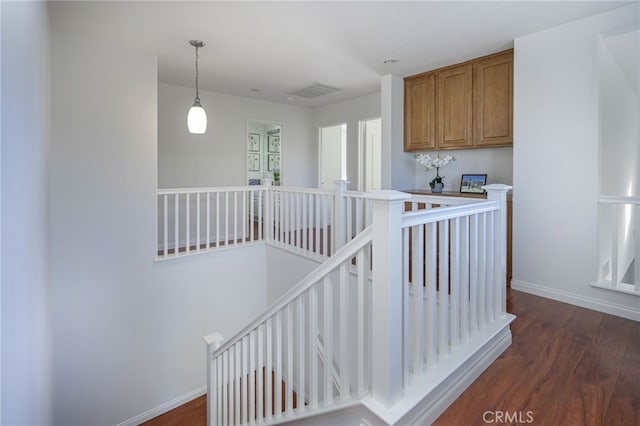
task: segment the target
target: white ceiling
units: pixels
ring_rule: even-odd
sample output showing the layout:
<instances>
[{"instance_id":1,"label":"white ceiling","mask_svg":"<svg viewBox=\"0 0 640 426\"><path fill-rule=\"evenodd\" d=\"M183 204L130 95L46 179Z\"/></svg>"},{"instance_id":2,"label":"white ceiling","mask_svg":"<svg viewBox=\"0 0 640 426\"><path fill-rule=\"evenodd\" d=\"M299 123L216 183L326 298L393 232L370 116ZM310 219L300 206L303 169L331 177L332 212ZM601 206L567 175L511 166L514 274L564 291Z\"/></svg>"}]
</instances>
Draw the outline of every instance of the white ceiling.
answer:
<instances>
[{"instance_id":1,"label":"white ceiling","mask_svg":"<svg viewBox=\"0 0 640 426\"><path fill-rule=\"evenodd\" d=\"M513 47L514 38L630 3L606 1L594 2L484 2L480 1L464 2L365 2L229 2L207 1L115 2L51 2L51 28L93 37L113 39L158 55L159 81L193 87L194 71L194 49L187 44L190 39L201 39L207 44L200 52L200 88L218 92L310 107L328 104L378 91L380 76L392 73L403 77ZM289 93L316 83L337 87L340 91L312 99L297 98L291 101L285 100ZM383 61L390 58L398 59L398 63L386 66Z\"/></svg>"}]
</instances>

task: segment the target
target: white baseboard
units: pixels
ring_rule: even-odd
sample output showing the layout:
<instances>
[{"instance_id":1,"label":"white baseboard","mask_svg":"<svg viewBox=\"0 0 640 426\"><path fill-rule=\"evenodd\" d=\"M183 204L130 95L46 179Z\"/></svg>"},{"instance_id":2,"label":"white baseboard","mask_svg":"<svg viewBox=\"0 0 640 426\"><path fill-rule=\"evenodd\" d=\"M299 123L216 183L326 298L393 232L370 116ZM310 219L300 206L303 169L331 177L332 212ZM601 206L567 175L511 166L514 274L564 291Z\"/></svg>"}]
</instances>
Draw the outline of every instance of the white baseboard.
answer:
<instances>
[{"instance_id":1,"label":"white baseboard","mask_svg":"<svg viewBox=\"0 0 640 426\"><path fill-rule=\"evenodd\" d=\"M635 310L629 307L611 302L575 294L561 290L519 280L511 279L511 288L515 290L521 291L538 296L590 309L609 314L640 322L640 309Z\"/></svg>"},{"instance_id":2,"label":"white baseboard","mask_svg":"<svg viewBox=\"0 0 640 426\"><path fill-rule=\"evenodd\" d=\"M206 385L199 388L160 405L147 411L120 423L116 426L136 426L142 423L167 412L199 397L206 394Z\"/></svg>"}]
</instances>

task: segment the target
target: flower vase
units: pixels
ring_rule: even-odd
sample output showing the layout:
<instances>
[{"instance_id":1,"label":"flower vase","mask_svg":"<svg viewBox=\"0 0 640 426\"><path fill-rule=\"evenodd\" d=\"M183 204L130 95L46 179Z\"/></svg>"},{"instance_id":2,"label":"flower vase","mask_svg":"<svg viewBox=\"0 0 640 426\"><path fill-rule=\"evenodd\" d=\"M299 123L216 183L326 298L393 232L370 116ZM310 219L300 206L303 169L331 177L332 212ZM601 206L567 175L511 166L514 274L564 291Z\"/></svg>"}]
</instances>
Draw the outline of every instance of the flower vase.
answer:
<instances>
[{"instance_id":1,"label":"flower vase","mask_svg":"<svg viewBox=\"0 0 640 426\"><path fill-rule=\"evenodd\" d=\"M433 187L431 188L431 192L434 193L442 193L443 189L443 183L435 183Z\"/></svg>"}]
</instances>

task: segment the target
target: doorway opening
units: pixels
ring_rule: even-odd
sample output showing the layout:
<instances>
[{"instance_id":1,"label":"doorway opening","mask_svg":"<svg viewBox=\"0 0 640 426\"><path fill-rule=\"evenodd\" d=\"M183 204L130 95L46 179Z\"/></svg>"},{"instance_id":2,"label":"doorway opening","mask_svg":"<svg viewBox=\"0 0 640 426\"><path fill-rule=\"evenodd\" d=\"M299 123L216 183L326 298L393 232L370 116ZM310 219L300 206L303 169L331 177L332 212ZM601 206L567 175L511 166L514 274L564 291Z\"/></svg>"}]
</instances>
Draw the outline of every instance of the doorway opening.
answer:
<instances>
[{"instance_id":1,"label":"doorway opening","mask_svg":"<svg viewBox=\"0 0 640 426\"><path fill-rule=\"evenodd\" d=\"M358 190L367 192L381 190L381 118L376 118L372 119L359 121L359 138L358 179Z\"/></svg>"},{"instance_id":2,"label":"doorway opening","mask_svg":"<svg viewBox=\"0 0 640 426\"><path fill-rule=\"evenodd\" d=\"M319 128L319 140L320 160L319 175L320 188L324 190L333 190L333 182L337 180L347 180L347 125L344 123L335 126L323 127Z\"/></svg>"}]
</instances>

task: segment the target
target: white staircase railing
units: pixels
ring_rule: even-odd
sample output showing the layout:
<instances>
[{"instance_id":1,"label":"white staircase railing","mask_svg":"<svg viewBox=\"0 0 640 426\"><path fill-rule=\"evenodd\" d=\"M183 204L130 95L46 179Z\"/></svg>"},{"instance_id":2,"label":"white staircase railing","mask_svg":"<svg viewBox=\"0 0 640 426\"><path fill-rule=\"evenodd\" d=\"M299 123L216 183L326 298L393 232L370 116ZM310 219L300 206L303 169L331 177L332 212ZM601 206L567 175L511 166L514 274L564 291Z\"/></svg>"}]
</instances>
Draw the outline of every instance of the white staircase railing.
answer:
<instances>
[{"instance_id":1,"label":"white staircase railing","mask_svg":"<svg viewBox=\"0 0 640 426\"><path fill-rule=\"evenodd\" d=\"M453 374L483 363L468 361L475 356L493 360L510 342L509 322L514 318L506 312L506 194L510 186L488 185L488 200L415 197L395 191L380 191L362 196L339 191L331 224L336 245L346 242L317 268L238 334L221 345L220 338L208 340L208 425L248 424L258 422L269 424L295 420L360 404L387 424L416 423L416 418L404 418L417 403L440 404L420 421L434 421L443 400L454 395L450 381ZM370 221L370 225L352 239L348 237ZM401 399L408 399L410 403L396 404Z\"/></svg>"},{"instance_id":2,"label":"white staircase railing","mask_svg":"<svg viewBox=\"0 0 640 426\"><path fill-rule=\"evenodd\" d=\"M208 425L249 424L257 421L268 424L303 416L307 413L342 405L366 394L369 388L370 322L371 313L369 295L371 229L367 228L284 295L259 317L232 338L220 345L219 341L208 343L209 374L208 379ZM318 343L319 333L322 337L321 355ZM334 365L340 366L340 374L336 375Z\"/></svg>"},{"instance_id":3,"label":"white staircase railing","mask_svg":"<svg viewBox=\"0 0 640 426\"><path fill-rule=\"evenodd\" d=\"M627 294L640 295L640 197L620 196L601 196L599 200L599 207L598 244L599 248L598 279L593 285L600 288L622 292Z\"/></svg>"},{"instance_id":4,"label":"white staircase railing","mask_svg":"<svg viewBox=\"0 0 640 426\"><path fill-rule=\"evenodd\" d=\"M505 297L505 281L501 276L502 267L500 247L496 240L496 228L500 226L498 201L483 201L468 205L454 206L409 213L403 216L403 265L405 313L404 330L404 377L410 382L411 377L421 376L429 368L439 363L488 324L506 314Z\"/></svg>"},{"instance_id":5,"label":"white staircase railing","mask_svg":"<svg viewBox=\"0 0 640 426\"><path fill-rule=\"evenodd\" d=\"M371 217L370 203L364 198L364 193L346 191L347 181L336 181L334 192L316 189L272 186L269 179L265 179L263 185L222 188L163 189L157 191L157 232L156 261L230 248L255 243L264 242L322 260L330 255L365 228Z\"/></svg>"}]
</instances>

